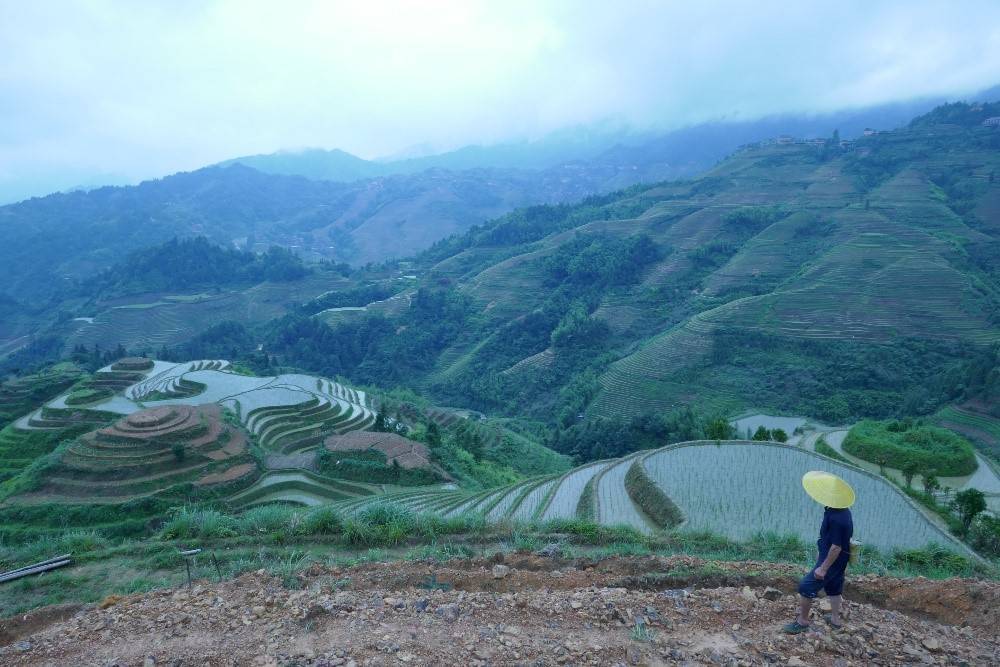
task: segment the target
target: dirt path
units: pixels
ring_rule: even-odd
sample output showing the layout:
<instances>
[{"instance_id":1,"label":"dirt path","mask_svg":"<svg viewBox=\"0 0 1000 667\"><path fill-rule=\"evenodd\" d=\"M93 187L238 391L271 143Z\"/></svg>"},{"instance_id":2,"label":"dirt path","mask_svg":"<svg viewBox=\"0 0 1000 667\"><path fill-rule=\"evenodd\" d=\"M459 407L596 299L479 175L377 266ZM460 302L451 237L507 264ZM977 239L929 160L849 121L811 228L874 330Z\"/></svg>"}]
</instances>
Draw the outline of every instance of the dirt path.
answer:
<instances>
[{"instance_id":1,"label":"dirt path","mask_svg":"<svg viewBox=\"0 0 1000 667\"><path fill-rule=\"evenodd\" d=\"M512 555L504 559L372 564L342 569L315 566L298 578L302 590L289 590L276 578L259 571L231 581L110 600L70 617L41 610L15 621L0 622L0 638L12 644L0 649L0 663L24 665L323 665L692 664L795 665L998 664L1000 644L995 629L1000 618L1000 583L965 580L936 581L865 578L850 581L847 628L836 633L818 618L811 632L790 638L779 629L791 616L795 601L791 591L798 574L793 567L759 563L709 563L690 557L611 558L599 562L558 560L531 555Z\"/></svg>"}]
</instances>

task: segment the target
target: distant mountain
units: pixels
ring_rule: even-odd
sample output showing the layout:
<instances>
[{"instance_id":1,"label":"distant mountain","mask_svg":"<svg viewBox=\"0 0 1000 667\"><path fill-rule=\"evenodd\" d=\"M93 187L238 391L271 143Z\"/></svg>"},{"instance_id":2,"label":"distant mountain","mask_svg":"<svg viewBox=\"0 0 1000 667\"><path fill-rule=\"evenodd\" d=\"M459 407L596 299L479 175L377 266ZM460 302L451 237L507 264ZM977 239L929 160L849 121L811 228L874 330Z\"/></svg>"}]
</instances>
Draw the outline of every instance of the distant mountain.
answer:
<instances>
[{"instance_id":1,"label":"distant mountain","mask_svg":"<svg viewBox=\"0 0 1000 667\"><path fill-rule=\"evenodd\" d=\"M415 259L414 272L425 276L405 308L384 321L384 310L336 314L330 331L315 329L315 343L297 337L295 348L273 346L273 352L305 367L322 361L332 373L383 386L397 383L417 389L441 403L570 426L587 417L628 418L692 406L704 412L731 414L751 408L789 411L836 424L860 417L927 414L949 401L976 399L988 368L979 361L1000 336L1000 129L982 126L985 117L1000 116L1000 105L950 104L937 109L899 129L861 137L843 147L829 142L775 141L744 147L698 179L632 187L575 204L523 208L481 227L440 242ZM362 332L370 343L361 357L333 359L322 352L356 340Z\"/></svg>"},{"instance_id":2,"label":"distant mountain","mask_svg":"<svg viewBox=\"0 0 1000 667\"><path fill-rule=\"evenodd\" d=\"M223 167L240 164L268 174L304 176L311 179L347 182L384 176L391 172L385 166L375 162L368 161L341 150L306 149L299 151L282 151L270 154L261 154L236 158L222 162L217 165Z\"/></svg>"},{"instance_id":3,"label":"distant mountain","mask_svg":"<svg viewBox=\"0 0 1000 667\"><path fill-rule=\"evenodd\" d=\"M234 158L218 165L242 164L266 173L304 176L308 178L347 182L393 175L412 174L431 169L445 169L459 171L484 168L517 169L543 169L578 160L587 160L620 143L636 137L627 130L606 124L599 124L594 126L561 130L536 141L510 142L487 146L473 145L446 152L409 158L368 161L341 150L306 149L299 151L288 151Z\"/></svg>"},{"instance_id":4,"label":"distant mountain","mask_svg":"<svg viewBox=\"0 0 1000 667\"><path fill-rule=\"evenodd\" d=\"M386 162L366 161L341 151L314 150L237 158L224 164L127 187L107 187L54 195L0 207L0 292L33 300L59 294L61 280L78 280L108 267L130 251L178 237L204 235L219 244L261 251L273 243L293 249L306 259L327 258L359 265L413 255L439 240L523 206L572 201L637 183L689 177L703 172L740 145L779 134L826 137L839 128L843 137L856 136L866 127L886 128L902 124L912 108L927 106L925 101L812 117L788 116L738 123L711 123L663 134L633 134L615 124L557 132L538 141L466 148L438 155Z\"/></svg>"},{"instance_id":5,"label":"distant mountain","mask_svg":"<svg viewBox=\"0 0 1000 667\"><path fill-rule=\"evenodd\" d=\"M345 182L401 174L412 174L429 169L440 168L458 171L480 168L526 169L539 170L586 163L616 168L623 172L620 182L606 184L608 188L621 187L637 182L691 177L709 168L741 145L784 134L807 138L829 136L837 129L845 139L860 136L866 128L893 129L948 100L941 98L927 98L839 112L812 115L788 114L747 121L721 120L665 132L633 130L620 124L604 123L561 130L534 141L510 142L486 146L476 145L414 158L368 161L340 150L310 149L240 157L225 161L219 165L243 164L263 172ZM992 99L996 96L989 91L976 99Z\"/></svg>"},{"instance_id":6,"label":"distant mountain","mask_svg":"<svg viewBox=\"0 0 1000 667\"><path fill-rule=\"evenodd\" d=\"M524 205L575 200L605 188L604 181L619 179L613 168L554 170L541 173L525 170L479 169L458 172L438 169L346 183L263 173L238 163L227 167L212 167L127 187L107 187L85 192L62 193L0 207L0 292L35 302L59 296L70 282L88 277L120 261L128 252L179 237L205 236L217 244L260 251L274 244L292 249L307 259L325 258L359 264L412 255L445 236L457 233Z\"/></svg>"}]
</instances>

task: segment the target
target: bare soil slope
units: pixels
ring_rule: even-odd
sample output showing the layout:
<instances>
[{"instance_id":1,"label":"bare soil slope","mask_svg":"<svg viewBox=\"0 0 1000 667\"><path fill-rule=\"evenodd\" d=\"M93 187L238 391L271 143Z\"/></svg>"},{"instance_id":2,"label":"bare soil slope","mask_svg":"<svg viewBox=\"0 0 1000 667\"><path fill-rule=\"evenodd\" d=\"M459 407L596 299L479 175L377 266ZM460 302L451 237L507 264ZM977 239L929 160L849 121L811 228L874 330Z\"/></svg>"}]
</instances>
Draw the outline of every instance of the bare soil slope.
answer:
<instances>
[{"instance_id":1,"label":"bare soil slope","mask_svg":"<svg viewBox=\"0 0 1000 667\"><path fill-rule=\"evenodd\" d=\"M24 665L184 665L609 664L855 665L868 664L998 664L1000 641L995 630L1000 616L1000 586L995 581L856 578L849 583L846 629L836 632L817 617L813 632L791 638L779 630L793 614L795 567L760 563L710 563L691 557L612 558L601 561L567 561L535 555L508 555L506 559L370 564L344 569L313 568L299 576L301 590L290 590L262 571L219 584L200 582L190 589L168 590L120 599L111 598L66 618L74 610L42 610L0 623L0 663Z\"/></svg>"}]
</instances>

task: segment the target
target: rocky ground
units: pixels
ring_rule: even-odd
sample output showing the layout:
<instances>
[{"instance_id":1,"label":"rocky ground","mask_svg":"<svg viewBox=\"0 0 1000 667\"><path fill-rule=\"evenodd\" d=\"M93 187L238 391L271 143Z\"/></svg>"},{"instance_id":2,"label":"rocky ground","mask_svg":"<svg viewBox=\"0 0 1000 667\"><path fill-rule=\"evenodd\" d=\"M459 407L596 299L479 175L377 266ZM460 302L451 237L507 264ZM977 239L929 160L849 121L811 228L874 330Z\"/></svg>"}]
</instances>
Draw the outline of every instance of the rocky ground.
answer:
<instances>
[{"instance_id":1,"label":"rocky ground","mask_svg":"<svg viewBox=\"0 0 1000 667\"><path fill-rule=\"evenodd\" d=\"M47 608L0 623L0 665L279 665L332 666L452 664L457 665L647 665L678 664L753 665L977 665L1000 664L1000 586L997 582L855 577L845 593L850 600L845 628L836 632L817 615L812 631L794 638L779 631L793 617L796 568L762 563L711 563L688 557L612 558L600 561L566 561L541 555L509 555L492 559L370 564L340 570L315 566L289 586L262 571L220 583L196 582L194 587L105 600L97 606Z\"/></svg>"}]
</instances>

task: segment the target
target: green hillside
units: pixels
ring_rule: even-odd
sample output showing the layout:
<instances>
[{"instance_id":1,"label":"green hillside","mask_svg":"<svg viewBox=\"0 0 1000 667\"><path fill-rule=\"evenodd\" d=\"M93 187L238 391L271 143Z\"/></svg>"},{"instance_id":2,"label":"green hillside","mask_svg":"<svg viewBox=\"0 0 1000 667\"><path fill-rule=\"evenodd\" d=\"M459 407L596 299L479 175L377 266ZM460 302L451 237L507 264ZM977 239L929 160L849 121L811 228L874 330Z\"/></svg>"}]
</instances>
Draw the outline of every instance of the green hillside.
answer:
<instances>
[{"instance_id":1,"label":"green hillside","mask_svg":"<svg viewBox=\"0 0 1000 667\"><path fill-rule=\"evenodd\" d=\"M846 142L794 140L747 145L698 180L642 186L568 205L525 208L439 243L415 259L414 270L422 276L403 308L389 313L360 308L326 320L329 326L291 322L298 345L294 348L275 333L263 345L284 362L383 386L410 386L440 402L566 427L583 419L623 418L692 407L702 414L733 413L750 407L799 412L832 424L863 418L928 414L971 393L983 366L977 360L1000 340L1000 216L1000 131L980 125L983 118L1000 113L1000 105L942 107L902 128ZM352 349L333 358L322 349Z\"/></svg>"},{"instance_id":2,"label":"green hillside","mask_svg":"<svg viewBox=\"0 0 1000 667\"><path fill-rule=\"evenodd\" d=\"M900 131L877 134L843 146L830 142L768 143L745 147L699 180L633 188L572 205L540 206L516 211L485 226L438 243L415 260L416 288L396 297L391 311L372 304L322 317L285 319L258 339L278 362L384 387L408 386L438 402L557 427L547 444L584 458L616 455L658 442L705 437L697 419L685 421L688 408L706 417L760 408L805 414L834 425L864 418L928 415L947 404L981 397L991 367L989 350L1000 338L997 229L991 212L1000 186L994 177L1000 134L977 123L990 107L977 112L964 107L964 124L942 122L938 111ZM599 417L620 421L608 427L585 427ZM678 413L679 417L650 422L645 415Z\"/></svg>"}]
</instances>

